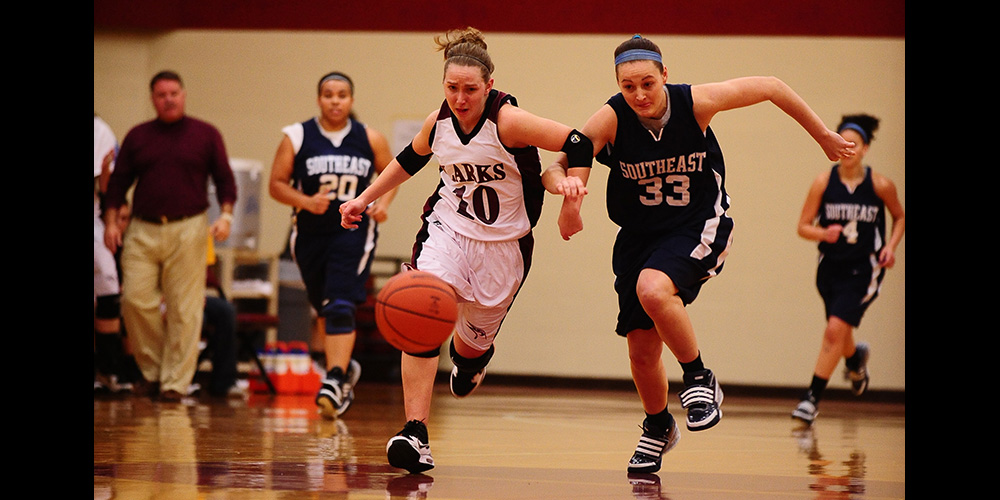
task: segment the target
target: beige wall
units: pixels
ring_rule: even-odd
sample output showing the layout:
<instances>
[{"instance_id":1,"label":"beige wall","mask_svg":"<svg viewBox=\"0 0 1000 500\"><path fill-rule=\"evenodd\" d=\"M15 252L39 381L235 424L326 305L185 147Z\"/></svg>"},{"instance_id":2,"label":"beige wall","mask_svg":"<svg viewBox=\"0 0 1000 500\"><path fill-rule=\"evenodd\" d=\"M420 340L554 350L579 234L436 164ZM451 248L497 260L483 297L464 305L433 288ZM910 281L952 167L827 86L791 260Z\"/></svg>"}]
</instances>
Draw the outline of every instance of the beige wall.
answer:
<instances>
[{"instance_id":1,"label":"beige wall","mask_svg":"<svg viewBox=\"0 0 1000 500\"><path fill-rule=\"evenodd\" d=\"M148 79L159 69L175 69L188 87L188 113L214 123L222 131L230 156L261 160L268 172L283 126L315 115L315 81L326 72L339 69L351 75L357 86L355 108L362 120L389 136L395 152L406 143L394 140L394 127L423 118L441 104L441 54L434 51L430 33L236 31L187 30L145 35L94 32L94 107L121 139L134 124L154 117L148 96ZM807 134L772 104L762 104L717 115L712 125L725 153L737 235L724 272L709 282L689 310L706 361L725 383L796 387L808 383L824 326L823 307L814 287L816 244L798 238L794 229L810 180L831 164ZM566 243L559 237L555 221L560 200L550 196L538 226L534 267L502 330L490 371L497 373L629 379L624 340L613 334L617 309L609 258L615 230L604 212L603 192L608 170L595 163L583 232ZM884 119L867 159L871 165L894 180L905 207L905 39L760 37L689 37L646 34L662 48L671 82L702 83L749 75L776 75L794 88L832 128L843 113L868 112ZM542 35L486 33L496 66L496 87L516 95L522 108L578 128L616 90L612 64L612 49L628 35ZM873 389L905 390L905 241L877 299L856 334L873 345ZM383 228L379 254L408 256L423 202L435 184L433 167L404 184ZM262 247L283 249L290 210L270 200L262 183ZM681 377L677 363L667 354L670 380ZM836 373L831 387L847 387Z\"/></svg>"}]
</instances>

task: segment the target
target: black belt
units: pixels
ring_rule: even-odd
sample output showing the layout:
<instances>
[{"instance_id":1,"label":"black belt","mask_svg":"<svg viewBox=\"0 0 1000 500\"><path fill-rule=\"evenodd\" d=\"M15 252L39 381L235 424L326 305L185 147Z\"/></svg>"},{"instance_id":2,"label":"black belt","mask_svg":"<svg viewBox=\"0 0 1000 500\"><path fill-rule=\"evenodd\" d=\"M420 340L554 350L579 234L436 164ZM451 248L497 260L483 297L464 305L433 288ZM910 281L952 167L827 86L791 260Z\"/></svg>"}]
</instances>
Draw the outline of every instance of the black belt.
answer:
<instances>
[{"instance_id":1,"label":"black belt","mask_svg":"<svg viewBox=\"0 0 1000 500\"><path fill-rule=\"evenodd\" d=\"M169 216L165 215L157 216L133 215L133 217L148 223L163 224L180 221L199 215L200 213L196 214L175 216Z\"/></svg>"}]
</instances>

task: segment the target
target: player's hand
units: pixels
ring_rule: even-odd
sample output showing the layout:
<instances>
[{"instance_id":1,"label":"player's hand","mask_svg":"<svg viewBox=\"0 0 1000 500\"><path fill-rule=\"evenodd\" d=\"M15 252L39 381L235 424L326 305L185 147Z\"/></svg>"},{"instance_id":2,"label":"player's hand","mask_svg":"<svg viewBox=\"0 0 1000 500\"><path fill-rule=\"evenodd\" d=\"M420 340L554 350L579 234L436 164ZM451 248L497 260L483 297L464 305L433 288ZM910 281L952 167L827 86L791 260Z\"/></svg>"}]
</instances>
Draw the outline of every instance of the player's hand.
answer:
<instances>
[{"instance_id":1,"label":"player's hand","mask_svg":"<svg viewBox=\"0 0 1000 500\"><path fill-rule=\"evenodd\" d=\"M841 235L843 228L843 226L839 224L831 224L825 228L825 232L823 237L823 241L829 243L836 243Z\"/></svg>"},{"instance_id":2,"label":"player's hand","mask_svg":"<svg viewBox=\"0 0 1000 500\"><path fill-rule=\"evenodd\" d=\"M343 203L340 207L340 211L342 219L341 224L345 229L355 229L359 226L356 224L362 220L362 215L366 209L366 205L356 199Z\"/></svg>"},{"instance_id":3,"label":"player's hand","mask_svg":"<svg viewBox=\"0 0 1000 500\"><path fill-rule=\"evenodd\" d=\"M561 237L567 241L575 234L583 230L583 223L581 213L581 209L584 196L588 193L587 187L579 177L573 176L568 176L559 180L555 187L557 192L564 195L564 199L560 211L558 222Z\"/></svg>"},{"instance_id":4,"label":"player's hand","mask_svg":"<svg viewBox=\"0 0 1000 500\"><path fill-rule=\"evenodd\" d=\"M854 148L856 145L853 141L848 141L838 134L829 130L827 136L821 144L829 160L834 161L855 156L856 152Z\"/></svg>"},{"instance_id":5,"label":"player's hand","mask_svg":"<svg viewBox=\"0 0 1000 500\"><path fill-rule=\"evenodd\" d=\"M322 188L321 191L309 197L306 203L302 208L311 213L318 215L322 215L328 210L330 203L329 195Z\"/></svg>"},{"instance_id":6,"label":"player's hand","mask_svg":"<svg viewBox=\"0 0 1000 500\"><path fill-rule=\"evenodd\" d=\"M572 199L585 196L588 192L587 188L579 177L573 176L567 176L556 183L556 191L567 198Z\"/></svg>"},{"instance_id":7,"label":"player's hand","mask_svg":"<svg viewBox=\"0 0 1000 500\"><path fill-rule=\"evenodd\" d=\"M575 203L567 197L561 208L558 219L558 223L561 237L568 242L573 235L583 230L583 222L580 210L580 203Z\"/></svg>"},{"instance_id":8,"label":"player's hand","mask_svg":"<svg viewBox=\"0 0 1000 500\"><path fill-rule=\"evenodd\" d=\"M377 202L368 207L367 214L377 223L382 223L387 219L388 215L387 210Z\"/></svg>"},{"instance_id":9,"label":"player's hand","mask_svg":"<svg viewBox=\"0 0 1000 500\"><path fill-rule=\"evenodd\" d=\"M888 247L884 247L880 253L879 258L879 263L882 267L887 268L892 268L895 263L895 255L893 250Z\"/></svg>"}]
</instances>

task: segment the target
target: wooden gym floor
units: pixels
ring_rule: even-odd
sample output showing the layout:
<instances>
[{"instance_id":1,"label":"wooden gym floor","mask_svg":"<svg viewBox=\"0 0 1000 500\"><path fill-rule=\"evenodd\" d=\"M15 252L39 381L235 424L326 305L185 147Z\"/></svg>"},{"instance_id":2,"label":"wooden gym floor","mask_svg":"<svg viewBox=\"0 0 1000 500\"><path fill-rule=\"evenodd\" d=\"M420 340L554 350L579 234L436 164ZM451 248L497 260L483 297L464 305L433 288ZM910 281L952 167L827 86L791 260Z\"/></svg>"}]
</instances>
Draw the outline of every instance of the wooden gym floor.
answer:
<instances>
[{"instance_id":1,"label":"wooden gym floor","mask_svg":"<svg viewBox=\"0 0 1000 500\"><path fill-rule=\"evenodd\" d=\"M490 376L472 396L458 401L449 394L446 384L438 383L429 430L436 467L422 475L410 475L385 463L385 442L403 426L401 388L393 382L359 382L353 407L337 422L318 417L312 396L251 394L245 399L188 398L177 404L130 396L94 396L94 499L420 499L457 500L647 499L651 500L774 499L905 499L905 404L901 398L837 398L824 401L812 430L798 429L789 415L797 401L790 397L759 397L728 390L722 407L725 416L717 427L696 434L683 428L678 446L665 455L660 473L630 478L625 469L640 434L642 414L635 391L615 388L581 389L508 383ZM684 413L675 394L671 394L671 412L683 423Z\"/></svg>"}]
</instances>

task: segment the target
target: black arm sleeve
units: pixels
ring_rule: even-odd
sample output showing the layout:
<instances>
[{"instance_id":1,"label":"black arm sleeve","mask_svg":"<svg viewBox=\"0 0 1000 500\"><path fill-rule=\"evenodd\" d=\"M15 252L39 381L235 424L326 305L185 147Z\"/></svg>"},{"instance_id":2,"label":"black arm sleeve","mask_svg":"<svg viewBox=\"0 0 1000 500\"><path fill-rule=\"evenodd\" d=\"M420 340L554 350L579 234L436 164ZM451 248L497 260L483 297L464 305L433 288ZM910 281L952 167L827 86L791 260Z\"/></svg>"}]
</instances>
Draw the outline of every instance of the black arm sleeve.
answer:
<instances>
[{"instance_id":1,"label":"black arm sleeve","mask_svg":"<svg viewBox=\"0 0 1000 500\"><path fill-rule=\"evenodd\" d=\"M592 141L585 135L574 128L568 136L561 150L567 154L568 163L568 167L591 167L594 154Z\"/></svg>"},{"instance_id":2,"label":"black arm sleeve","mask_svg":"<svg viewBox=\"0 0 1000 500\"><path fill-rule=\"evenodd\" d=\"M421 170L428 162L433 154L433 153L423 156L418 154L413 150L411 141L396 157L396 159L403 169L412 176Z\"/></svg>"}]
</instances>

